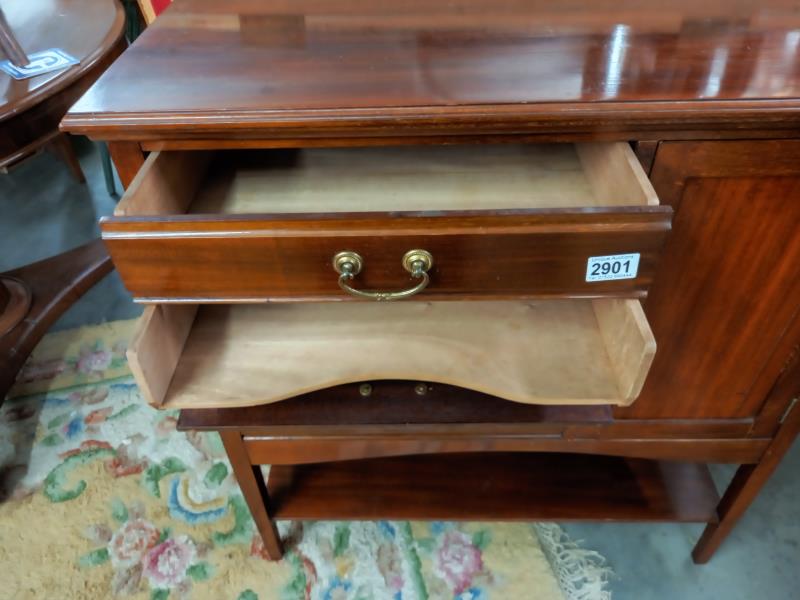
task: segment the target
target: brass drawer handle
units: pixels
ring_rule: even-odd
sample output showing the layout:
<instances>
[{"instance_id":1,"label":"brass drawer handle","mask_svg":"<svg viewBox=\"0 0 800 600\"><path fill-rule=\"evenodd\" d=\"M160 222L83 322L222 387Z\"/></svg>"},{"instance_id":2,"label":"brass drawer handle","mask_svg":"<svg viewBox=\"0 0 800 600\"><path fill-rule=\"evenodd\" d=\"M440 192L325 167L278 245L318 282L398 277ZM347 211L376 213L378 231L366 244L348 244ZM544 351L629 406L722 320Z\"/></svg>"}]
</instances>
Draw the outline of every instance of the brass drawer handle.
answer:
<instances>
[{"instance_id":1,"label":"brass drawer handle","mask_svg":"<svg viewBox=\"0 0 800 600\"><path fill-rule=\"evenodd\" d=\"M349 284L362 269L364 263L363 259L358 253L351 251L343 251L336 254L333 258L333 267L339 275L338 284L341 289L354 296L379 301L385 301L396 300L412 296L424 290L430 282L430 278L427 272L433 265L433 256L425 250L419 249L407 251L402 259L402 265L413 277L422 280L412 288L394 292L370 291L364 291L353 288Z\"/></svg>"}]
</instances>

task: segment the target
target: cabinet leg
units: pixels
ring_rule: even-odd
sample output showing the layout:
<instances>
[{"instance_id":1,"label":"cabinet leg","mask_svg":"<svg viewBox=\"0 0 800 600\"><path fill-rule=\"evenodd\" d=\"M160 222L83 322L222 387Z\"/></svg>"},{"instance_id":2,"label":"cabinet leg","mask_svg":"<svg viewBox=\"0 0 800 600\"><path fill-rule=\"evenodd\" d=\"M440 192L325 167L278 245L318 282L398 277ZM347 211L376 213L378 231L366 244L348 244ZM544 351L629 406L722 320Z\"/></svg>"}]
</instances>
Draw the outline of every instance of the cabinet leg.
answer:
<instances>
[{"instance_id":1,"label":"cabinet leg","mask_svg":"<svg viewBox=\"0 0 800 600\"><path fill-rule=\"evenodd\" d=\"M709 523L706 527L692 552L693 561L698 564L707 563L757 496L763 486L775 470L800 430L800 409L795 405L786 417L777 434L761 459L757 464L740 466L717 507L719 523Z\"/></svg>"},{"instance_id":2,"label":"cabinet leg","mask_svg":"<svg viewBox=\"0 0 800 600\"><path fill-rule=\"evenodd\" d=\"M108 142L107 145L110 155L121 181L123 188L127 189L143 164L145 159L145 156L138 143L134 142L122 141L124 142Z\"/></svg>"},{"instance_id":3,"label":"cabinet leg","mask_svg":"<svg viewBox=\"0 0 800 600\"><path fill-rule=\"evenodd\" d=\"M283 549L275 523L268 513L268 497L265 483L259 465L252 465L242 439L241 434L237 431L224 430L219 432L235 475L258 530L262 538L267 555L272 560L279 560L283 554Z\"/></svg>"},{"instance_id":4,"label":"cabinet leg","mask_svg":"<svg viewBox=\"0 0 800 600\"><path fill-rule=\"evenodd\" d=\"M751 465L744 465L739 468L717 507L719 522L707 525L692 552L693 561L698 564L704 564L708 562L724 540L732 530L745 511L756 497L761 487L766 481L769 475L761 477L753 477L759 466Z\"/></svg>"}]
</instances>

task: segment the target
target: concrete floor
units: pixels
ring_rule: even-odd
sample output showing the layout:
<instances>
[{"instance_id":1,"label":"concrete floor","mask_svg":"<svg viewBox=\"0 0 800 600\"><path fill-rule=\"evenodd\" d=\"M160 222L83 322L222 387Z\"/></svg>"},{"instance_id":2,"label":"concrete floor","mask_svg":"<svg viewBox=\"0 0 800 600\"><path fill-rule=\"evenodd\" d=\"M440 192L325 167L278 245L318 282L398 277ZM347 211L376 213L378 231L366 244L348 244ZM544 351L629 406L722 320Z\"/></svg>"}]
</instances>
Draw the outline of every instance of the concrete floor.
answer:
<instances>
[{"instance_id":1,"label":"concrete floor","mask_svg":"<svg viewBox=\"0 0 800 600\"><path fill-rule=\"evenodd\" d=\"M564 527L576 539L605 556L618 576L612 583L614 600L683 600L706 599L744 600L780 600L800 597L800 445L796 443L777 472L726 543L708 565L700 567L691 564L690 551L701 530L699 525L651 524L569 524ZM99 235L97 219L113 211L116 201L106 193L97 149L85 140L78 140L77 147L89 183L76 184L65 167L49 154L34 157L7 175L0 175L0 271L42 258L90 240ZM59 320L54 328L61 329L137 316L142 308L134 305L115 272L90 291ZM714 475L720 485L724 485L734 471L730 466L714 467Z\"/></svg>"}]
</instances>

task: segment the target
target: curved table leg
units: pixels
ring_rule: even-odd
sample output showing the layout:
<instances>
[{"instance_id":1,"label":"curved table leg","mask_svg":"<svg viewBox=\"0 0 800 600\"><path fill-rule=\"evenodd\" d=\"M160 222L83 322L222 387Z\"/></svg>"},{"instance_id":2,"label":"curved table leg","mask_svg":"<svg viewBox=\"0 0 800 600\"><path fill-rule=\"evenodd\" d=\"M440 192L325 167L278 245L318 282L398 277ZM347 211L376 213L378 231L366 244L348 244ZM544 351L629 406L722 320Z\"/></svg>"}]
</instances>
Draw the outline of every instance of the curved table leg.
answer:
<instances>
[{"instance_id":1,"label":"curved table leg","mask_svg":"<svg viewBox=\"0 0 800 600\"><path fill-rule=\"evenodd\" d=\"M58 255L0 274L0 282L4 278L11 278L23 282L30 291L31 301L26 315L6 333L0 337L0 405L15 380L18 372L33 349L55 320L70 306L114 267L102 241L98 239Z\"/></svg>"}]
</instances>

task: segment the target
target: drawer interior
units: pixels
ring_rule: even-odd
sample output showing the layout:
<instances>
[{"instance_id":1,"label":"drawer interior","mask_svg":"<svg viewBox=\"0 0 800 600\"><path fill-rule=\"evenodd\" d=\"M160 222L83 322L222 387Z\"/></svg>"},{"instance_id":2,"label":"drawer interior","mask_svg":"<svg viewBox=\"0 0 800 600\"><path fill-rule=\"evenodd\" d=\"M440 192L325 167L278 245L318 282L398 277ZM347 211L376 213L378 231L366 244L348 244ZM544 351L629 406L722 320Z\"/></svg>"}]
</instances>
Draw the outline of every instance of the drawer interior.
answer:
<instances>
[{"instance_id":1,"label":"drawer interior","mask_svg":"<svg viewBox=\"0 0 800 600\"><path fill-rule=\"evenodd\" d=\"M150 216L176 214L253 214L450 211L590 208L658 205L658 199L628 144L622 143L553 144L363 148L324 148L209 152L199 151L165 151L152 153L116 209L115 216Z\"/></svg>"},{"instance_id":2,"label":"drawer interior","mask_svg":"<svg viewBox=\"0 0 800 600\"><path fill-rule=\"evenodd\" d=\"M509 400L532 404L601 404L630 405L639 394L655 351L655 342L638 300L599 299L526 302L471 302L329 303L246 305L153 305L146 309L128 352L129 362L143 394L151 404L168 408L221 408L264 404L344 383L388 379L432 382L464 387Z\"/></svg>"}]
</instances>

